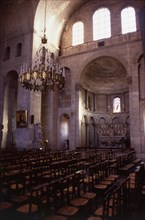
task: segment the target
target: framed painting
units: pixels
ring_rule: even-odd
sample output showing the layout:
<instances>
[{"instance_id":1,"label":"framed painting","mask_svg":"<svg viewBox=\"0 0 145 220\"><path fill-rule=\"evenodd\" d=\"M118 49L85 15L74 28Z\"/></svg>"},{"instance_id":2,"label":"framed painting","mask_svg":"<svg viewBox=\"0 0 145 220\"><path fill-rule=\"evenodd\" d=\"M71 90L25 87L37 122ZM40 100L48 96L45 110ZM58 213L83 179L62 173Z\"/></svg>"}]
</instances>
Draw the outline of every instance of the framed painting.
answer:
<instances>
[{"instance_id":1,"label":"framed painting","mask_svg":"<svg viewBox=\"0 0 145 220\"><path fill-rule=\"evenodd\" d=\"M16 127L19 128L26 128L27 126L27 111L25 110L19 110L21 111L16 111Z\"/></svg>"}]
</instances>

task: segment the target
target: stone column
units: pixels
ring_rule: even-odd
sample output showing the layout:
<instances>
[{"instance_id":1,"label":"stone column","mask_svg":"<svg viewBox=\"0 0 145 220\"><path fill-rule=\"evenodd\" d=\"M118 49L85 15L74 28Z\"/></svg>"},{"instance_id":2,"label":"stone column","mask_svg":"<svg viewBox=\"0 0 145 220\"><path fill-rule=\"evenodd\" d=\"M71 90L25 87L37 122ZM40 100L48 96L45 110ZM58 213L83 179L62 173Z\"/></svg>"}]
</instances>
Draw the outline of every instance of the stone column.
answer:
<instances>
[{"instance_id":1,"label":"stone column","mask_svg":"<svg viewBox=\"0 0 145 220\"><path fill-rule=\"evenodd\" d=\"M112 111L111 103L110 96L111 95L107 95L107 108L108 112Z\"/></svg>"},{"instance_id":2,"label":"stone column","mask_svg":"<svg viewBox=\"0 0 145 220\"><path fill-rule=\"evenodd\" d=\"M85 109L88 109L88 93L86 89L85 92Z\"/></svg>"},{"instance_id":3,"label":"stone column","mask_svg":"<svg viewBox=\"0 0 145 220\"><path fill-rule=\"evenodd\" d=\"M121 107L121 111L124 112L125 110L125 93L122 94Z\"/></svg>"},{"instance_id":4,"label":"stone column","mask_svg":"<svg viewBox=\"0 0 145 220\"><path fill-rule=\"evenodd\" d=\"M97 148L98 146L98 139L97 126L98 125L94 124L94 138L95 146L93 147Z\"/></svg>"},{"instance_id":5,"label":"stone column","mask_svg":"<svg viewBox=\"0 0 145 220\"><path fill-rule=\"evenodd\" d=\"M79 146L80 147L85 147L85 140L86 132L85 128L86 129L84 120L82 123L81 121L81 140Z\"/></svg>"},{"instance_id":6,"label":"stone column","mask_svg":"<svg viewBox=\"0 0 145 220\"><path fill-rule=\"evenodd\" d=\"M120 12L119 14L117 9L116 11L116 7L113 7L111 11L111 33L112 31L111 35L114 36L116 36L121 33L122 29L121 31L121 19Z\"/></svg>"},{"instance_id":7,"label":"stone column","mask_svg":"<svg viewBox=\"0 0 145 220\"><path fill-rule=\"evenodd\" d=\"M89 124L87 123L85 125L86 131L86 135L85 139L86 137L85 141L86 139L85 143L86 141L86 146L84 147L89 147L89 140L90 136L89 138L90 134L89 132L90 132L89 128Z\"/></svg>"},{"instance_id":8,"label":"stone column","mask_svg":"<svg viewBox=\"0 0 145 220\"><path fill-rule=\"evenodd\" d=\"M81 132L82 126L82 115L80 111L82 111L82 106L79 106L83 104L82 103L80 99L81 95L81 86L78 84L76 84L75 89L75 98L74 102L76 109L75 111L76 113L72 115L71 121L72 129L72 130L74 137L71 135L71 144L72 143L75 141L73 140L72 139L75 139L76 143L74 144L77 146L71 146L71 150L72 149L76 147L81 147L82 143L82 130ZM86 96L86 92L85 90L85 94ZM74 124L75 122L76 120L76 124Z\"/></svg>"},{"instance_id":9,"label":"stone column","mask_svg":"<svg viewBox=\"0 0 145 220\"><path fill-rule=\"evenodd\" d=\"M44 141L48 140L48 148L54 150L57 148L57 126L58 110L58 106L59 96L58 92L46 92L46 94L43 94L42 97L42 112L41 116L42 126L42 134Z\"/></svg>"},{"instance_id":10,"label":"stone column","mask_svg":"<svg viewBox=\"0 0 145 220\"><path fill-rule=\"evenodd\" d=\"M5 86L3 80L2 71L0 74L0 149L2 146L3 132L4 127L3 126L3 115L4 101L4 88Z\"/></svg>"},{"instance_id":11,"label":"stone column","mask_svg":"<svg viewBox=\"0 0 145 220\"><path fill-rule=\"evenodd\" d=\"M96 94L93 93L93 111L96 111Z\"/></svg>"},{"instance_id":12,"label":"stone column","mask_svg":"<svg viewBox=\"0 0 145 220\"><path fill-rule=\"evenodd\" d=\"M130 114L130 133L131 143L131 147L134 147L137 153L141 153L141 147L140 130L140 120L139 103L139 95L138 78L138 70L137 66L133 66L132 69L132 80L130 75L128 80L129 86L129 96Z\"/></svg>"}]
</instances>

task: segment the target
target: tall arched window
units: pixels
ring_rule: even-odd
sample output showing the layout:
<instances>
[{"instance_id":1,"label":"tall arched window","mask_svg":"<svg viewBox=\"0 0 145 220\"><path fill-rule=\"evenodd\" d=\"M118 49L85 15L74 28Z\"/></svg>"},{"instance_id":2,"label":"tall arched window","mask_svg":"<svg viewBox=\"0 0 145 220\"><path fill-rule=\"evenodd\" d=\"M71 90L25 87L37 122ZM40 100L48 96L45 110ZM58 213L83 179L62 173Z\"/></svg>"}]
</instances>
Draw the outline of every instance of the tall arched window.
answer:
<instances>
[{"instance_id":1,"label":"tall arched window","mask_svg":"<svg viewBox=\"0 0 145 220\"><path fill-rule=\"evenodd\" d=\"M133 7L126 7L128 8L124 8L121 12L121 20L122 30L122 34L130 33L131 32L135 32L136 30L136 16L135 11Z\"/></svg>"},{"instance_id":2,"label":"tall arched window","mask_svg":"<svg viewBox=\"0 0 145 220\"><path fill-rule=\"evenodd\" d=\"M61 137L60 141L63 149L67 149L69 146L69 133L70 119L68 115L69 114L63 113L65 114L61 115L60 120L60 139Z\"/></svg>"},{"instance_id":3,"label":"tall arched window","mask_svg":"<svg viewBox=\"0 0 145 220\"><path fill-rule=\"evenodd\" d=\"M117 113L121 112L121 101L119 97L115 97L117 98L114 98L113 103L113 113Z\"/></svg>"},{"instance_id":4,"label":"tall arched window","mask_svg":"<svg viewBox=\"0 0 145 220\"><path fill-rule=\"evenodd\" d=\"M20 43L17 44L16 53L16 57L17 57L21 56L22 48L22 44Z\"/></svg>"},{"instance_id":5,"label":"tall arched window","mask_svg":"<svg viewBox=\"0 0 145 220\"><path fill-rule=\"evenodd\" d=\"M105 38L109 38L111 35L111 26L110 15L110 11L106 8L102 8L100 9L99 9L94 13L93 18L93 40L97 40Z\"/></svg>"},{"instance_id":6,"label":"tall arched window","mask_svg":"<svg viewBox=\"0 0 145 220\"><path fill-rule=\"evenodd\" d=\"M72 44L73 46L78 45L84 43L84 26L82 22L77 22L75 23L74 24L72 30Z\"/></svg>"}]
</instances>

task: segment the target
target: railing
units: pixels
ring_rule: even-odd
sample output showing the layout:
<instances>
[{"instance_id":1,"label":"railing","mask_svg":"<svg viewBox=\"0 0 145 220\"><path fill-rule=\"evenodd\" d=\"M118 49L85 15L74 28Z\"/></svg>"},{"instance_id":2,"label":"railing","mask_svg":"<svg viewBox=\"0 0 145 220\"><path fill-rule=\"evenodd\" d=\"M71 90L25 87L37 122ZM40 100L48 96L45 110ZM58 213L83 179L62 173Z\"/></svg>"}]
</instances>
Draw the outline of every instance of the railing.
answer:
<instances>
[{"instance_id":1,"label":"railing","mask_svg":"<svg viewBox=\"0 0 145 220\"><path fill-rule=\"evenodd\" d=\"M75 46L65 47L67 48L62 48L61 55L63 56L72 55L78 53L82 53L88 51L94 50L111 46L116 45L122 44L124 43L136 41L141 40L140 31L135 32L126 34L120 34L112 36L111 38L99 40L100 41L93 41L87 42L83 44ZM101 42L105 42L103 44L103 46L98 46L101 45Z\"/></svg>"}]
</instances>

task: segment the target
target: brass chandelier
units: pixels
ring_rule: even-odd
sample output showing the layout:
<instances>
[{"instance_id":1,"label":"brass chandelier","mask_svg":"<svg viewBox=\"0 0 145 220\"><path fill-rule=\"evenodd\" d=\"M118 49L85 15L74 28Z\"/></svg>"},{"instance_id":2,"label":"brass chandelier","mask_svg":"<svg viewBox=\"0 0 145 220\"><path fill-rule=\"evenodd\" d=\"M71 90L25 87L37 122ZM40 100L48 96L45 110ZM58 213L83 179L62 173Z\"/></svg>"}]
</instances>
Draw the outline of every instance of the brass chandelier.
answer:
<instances>
[{"instance_id":1,"label":"brass chandelier","mask_svg":"<svg viewBox=\"0 0 145 220\"><path fill-rule=\"evenodd\" d=\"M40 48L36 53L36 55L32 63L32 66L28 68L27 63L22 64L20 73L19 80L22 87L28 90L39 91L45 92L46 91L55 91L59 90L60 91L64 88L65 82L65 68L60 66L58 62L55 62L55 58L54 53L51 53L46 46L47 42L46 31L46 3L45 5L45 11L44 30L44 34L42 38L41 39L42 46Z\"/></svg>"}]
</instances>

